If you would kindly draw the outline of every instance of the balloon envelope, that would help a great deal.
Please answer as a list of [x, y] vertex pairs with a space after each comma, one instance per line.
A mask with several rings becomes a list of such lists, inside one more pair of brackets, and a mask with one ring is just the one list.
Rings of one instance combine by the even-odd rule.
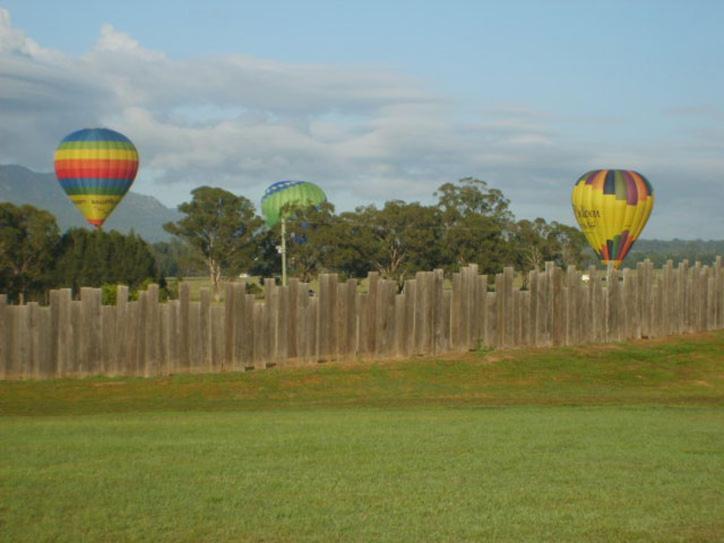
[[139, 164], [138, 152], [132, 142], [125, 136], [112, 130], [101, 128], [79, 130], [68, 135], [60, 143], [55, 153], [55, 172], [61, 187], [90, 224], [99, 228], [128, 191], [136, 176]]
[[629, 170], [597, 170], [588, 172], [579, 178], [572, 191], [572, 204], [575, 216], [590, 245], [605, 264], [612, 263], [617, 269], [641, 233], [651, 213], [654, 203], [653, 189], [649, 181], [637, 172]]
[[278, 223], [281, 219], [282, 209], [285, 205], [302, 206], [317, 206], [323, 203], [327, 200], [325, 193], [321, 188], [311, 182], [286, 180], [273, 183], [267, 188], [261, 200], [261, 209], [268, 226], [272, 227]]

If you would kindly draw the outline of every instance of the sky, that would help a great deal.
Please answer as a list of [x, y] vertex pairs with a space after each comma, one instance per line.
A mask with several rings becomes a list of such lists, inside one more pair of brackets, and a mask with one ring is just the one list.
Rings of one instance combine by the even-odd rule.
[[207, 1], [0, 0], [0, 163], [18, 163], [40, 171], [52, 171], [53, 150], [65, 135], [82, 127], [105, 126], [126, 134], [140, 150], [141, 170], [132, 189], [173, 206], [190, 199], [190, 190], [201, 185], [220, 186], [258, 203], [265, 186], [282, 179], [305, 179], [321, 185], [339, 211], [394, 199], [432, 203], [436, 187], [470, 175], [504, 191], [517, 218], [540, 218], [575, 224], [569, 201], [572, 184], [585, 171], [602, 168], [636, 169], [653, 183], [657, 204], [642, 238], [724, 239], [724, 2], [716, 1], [439, 1]]

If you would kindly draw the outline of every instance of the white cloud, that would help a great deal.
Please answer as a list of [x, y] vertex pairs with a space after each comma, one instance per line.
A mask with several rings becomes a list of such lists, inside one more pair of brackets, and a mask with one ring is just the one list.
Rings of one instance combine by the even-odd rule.
[[[687, 193], [699, 215], [685, 233], [668, 226], [662, 215], [650, 234], [672, 236], [721, 236], [722, 224], [710, 207], [712, 192], [721, 189], [722, 136], [691, 139], [692, 150], [679, 142], [663, 142], [657, 147], [624, 148], [562, 137], [573, 121], [517, 104], [501, 104], [463, 113], [450, 98], [431, 92], [424, 82], [381, 67], [298, 64], [238, 55], [175, 59], [144, 47], [137, 40], [106, 23], [94, 48], [78, 58], [46, 49], [12, 26], [8, 11], [0, 10], [0, 162], [16, 162], [44, 170], [52, 169], [52, 151], [66, 133], [84, 126], [105, 125], [122, 131], [135, 142], [141, 154], [142, 170], [135, 189], [158, 196], [172, 205], [187, 198], [189, 188], [201, 184], [219, 185], [257, 200], [266, 185], [281, 178], [311, 179], [322, 184], [341, 208], [394, 198], [430, 201], [432, 193], [441, 183], [470, 175], [482, 178], [503, 189], [521, 215], [572, 222], [567, 195], [577, 175], [593, 167], [635, 167], [647, 172], [663, 195], [656, 204], [665, 210], [681, 202], [681, 191], [675, 190], [682, 174], [700, 179], [696, 188]], [[600, 118], [579, 121], [600, 126]], [[679, 118], [663, 111], [662, 117]]]
[[163, 60], [166, 58], [163, 53], [151, 51], [144, 48], [134, 39], [126, 34], [116, 30], [111, 24], [103, 24], [101, 28], [101, 35], [95, 47], [95, 51], [102, 52], [110, 52], [114, 54], [120, 54], [129, 55], [142, 60], [151, 61]]

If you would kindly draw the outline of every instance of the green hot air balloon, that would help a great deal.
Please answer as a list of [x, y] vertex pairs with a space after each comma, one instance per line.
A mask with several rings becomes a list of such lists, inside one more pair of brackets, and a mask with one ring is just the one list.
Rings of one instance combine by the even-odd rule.
[[261, 200], [261, 208], [267, 224], [270, 228], [279, 223], [282, 218], [281, 213], [282, 208], [286, 205], [301, 206], [317, 206], [327, 201], [326, 195], [323, 190], [315, 184], [304, 181], [294, 181], [286, 180], [276, 182], [269, 186], [266, 190]]
[[285, 219], [282, 209], [286, 206], [318, 206], [327, 201], [325, 193], [321, 188], [311, 182], [301, 181], [285, 180], [273, 183], [266, 190], [261, 200], [261, 209], [268, 227], [272, 227], [281, 222], [282, 283], [286, 286], [286, 234]]

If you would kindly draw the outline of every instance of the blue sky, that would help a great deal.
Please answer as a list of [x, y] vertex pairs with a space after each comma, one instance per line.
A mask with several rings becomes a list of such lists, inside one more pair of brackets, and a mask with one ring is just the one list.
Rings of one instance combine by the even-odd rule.
[[[0, 89], [0, 138], [14, 141], [0, 151], [0, 162], [15, 161], [48, 171], [53, 165], [39, 142], [46, 136], [50, 146], [67, 132], [93, 122], [119, 128], [141, 146], [144, 167], [134, 188], [174, 205], [188, 197], [188, 189], [201, 183], [220, 185], [257, 201], [265, 185], [280, 178], [306, 178], [322, 184], [340, 209], [393, 198], [427, 201], [440, 183], [469, 175], [487, 180], [510, 196], [517, 216], [573, 222], [567, 197], [574, 179], [585, 170], [600, 167], [635, 168], [648, 176], [657, 190], [657, 205], [644, 237], [724, 238], [724, 216], [718, 203], [724, 190], [724, 73], [722, 69], [724, 2], [212, 2], [0, 1], [7, 15], [0, 29]], [[31, 128], [21, 122], [32, 110]]]

